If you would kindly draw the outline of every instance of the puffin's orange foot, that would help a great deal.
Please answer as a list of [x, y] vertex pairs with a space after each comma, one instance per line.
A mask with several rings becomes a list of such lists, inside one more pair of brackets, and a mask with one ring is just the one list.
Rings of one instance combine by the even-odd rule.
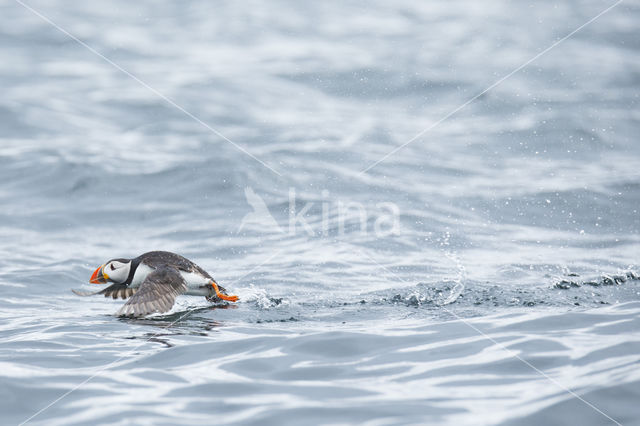
[[239, 297], [235, 295], [229, 296], [224, 294], [220, 292], [217, 284], [213, 280], [211, 284], [214, 289], [217, 296], [219, 298], [223, 300], [233, 302], [237, 302], [239, 299]]
[[228, 296], [220, 293], [216, 295], [221, 299], [232, 302], [237, 302], [239, 299], [239, 297], [235, 295], [229, 296]]

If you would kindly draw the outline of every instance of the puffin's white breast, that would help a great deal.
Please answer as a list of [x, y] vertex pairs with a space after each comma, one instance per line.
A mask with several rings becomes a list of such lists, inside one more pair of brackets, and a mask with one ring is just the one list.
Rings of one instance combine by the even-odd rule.
[[144, 263], [140, 263], [136, 269], [131, 283], [129, 287], [135, 288], [139, 287], [142, 282], [146, 279], [147, 275], [155, 270]]
[[[204, 276], [196, 272], [192, 272], [180, 271], [180, 273], [187, 285], [188, 289], [186, 294], [193, 295], [201, 295], [206, 296], [210, 295], [210, 288], [201, 288], [210, 284], [211, 279]], [[135, 288], [139, 287], [149, 274], [155, 270], [144, 263], [140, 263], [135, 272], [130, 287]]]
[[211, 279], [204, 276], [196, 272], [190, 272], [180, 271], [183, 278], [186, 282], [189, 288], [198, 288], [211, 282]]

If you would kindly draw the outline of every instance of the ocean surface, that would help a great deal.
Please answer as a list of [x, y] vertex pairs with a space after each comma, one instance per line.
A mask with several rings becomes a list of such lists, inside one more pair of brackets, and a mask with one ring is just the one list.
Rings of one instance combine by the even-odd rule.
[[[58, 0], [1, 0], [0, 5], [0, 413], [1, 424], [259, 424], [640, 425], [640, 36], [640, 3], [592, 0], [530, 1], [156, 2], [149, 1], [65, 2]], [[201, 297], [181, 296], [170, 313], [135, 320], [114, 317], [123, 300], [75, 296], [70, 289], [97, 290], [88, 280], [94, 269], [114, 257], [132, 258], [155, 249], [180, 253], [204, 267], [241, 302], [213, 306]]]

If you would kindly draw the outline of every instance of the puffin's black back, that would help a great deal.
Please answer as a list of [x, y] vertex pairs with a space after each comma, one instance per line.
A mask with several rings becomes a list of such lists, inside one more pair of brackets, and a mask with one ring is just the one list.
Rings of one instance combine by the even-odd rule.
[[134, 260], [138, 261], [136, 265], [141, 262], [155, 269], [166, 266], [175, 268], [187, 272], [197, 272], [210, 279], [213, 279], [206, 271], [188, 259], [180, 255], [171, 252], [163, 251], [152, 251], [143, 254]]

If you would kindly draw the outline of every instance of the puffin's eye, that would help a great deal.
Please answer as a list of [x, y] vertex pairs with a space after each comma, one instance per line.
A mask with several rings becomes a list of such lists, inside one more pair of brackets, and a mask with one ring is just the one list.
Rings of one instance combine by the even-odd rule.
[[115, 268], [113, 264], [112, 265], [111, 263], [110, 268], [112, 271], [116, 269]]

